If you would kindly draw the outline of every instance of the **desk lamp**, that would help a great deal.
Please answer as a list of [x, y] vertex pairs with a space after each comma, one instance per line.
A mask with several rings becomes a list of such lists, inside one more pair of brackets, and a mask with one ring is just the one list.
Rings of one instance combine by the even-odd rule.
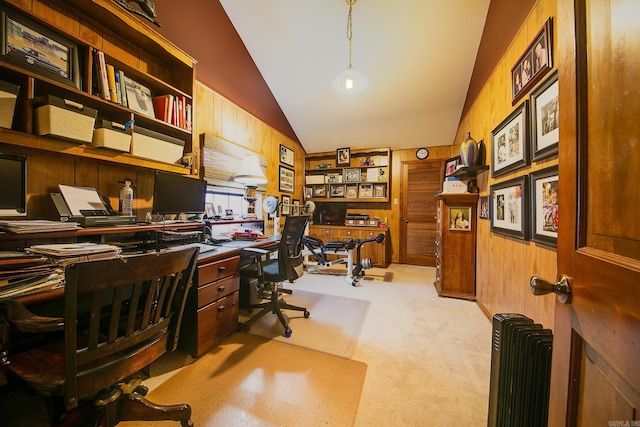
[[257, 155], [246, 155], [243, 159], [243, 161], [239, 171], [234, 178], [234, 181], [241, 183], [245, 185], [245, 194], [244, 198], [248, 203], [248, 207], [247, 218], [252, 219], [257, 217], [255, 210], [256, 190], [258, 185], [267, 184], [267, 179], [262, 170]]

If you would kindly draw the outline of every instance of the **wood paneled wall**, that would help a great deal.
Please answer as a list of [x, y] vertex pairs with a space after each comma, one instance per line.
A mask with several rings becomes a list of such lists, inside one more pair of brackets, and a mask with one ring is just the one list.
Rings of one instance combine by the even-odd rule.
[[[553, 328], [555, 296], [551, 295], [534, 297], [529, 290], [529, 278], [535, 274], [549, 280], [555, 280], [557, 273], [556, 252], [555, 248], [498, 235], [490, 232], [490, 221], [479, 219], [478, 224], [476, 268], [476, 286], [477, 302], [489, 318], [497, 313], [514, 312], [525, 314], [546, 327]], [[553, 51], [556, 58], [557, 44], [557, 9], [556, 0], [538, 0], [467, 114], [462, 119], [459, 125], [454, 146], [459, 147], [468, 131], [477, 140], [483, 139], [487, 144], [487, 159], [491, 159], [491, 131], [515, 109], [511, 104], [511, 69], [549, 17], [553, 17], [554, 47]], [[491, 184], [522, 176], [558, 163], [557, 155], [525, 167], [496, 179], [491, 179], [491, 172], [483, 173], [478, 180], [480, 195], [489, 195]]]
[[[281, 197], [278, 186], [279, 176], [280, 143], [294, 151], [295, 189], [294, 194], [288, 194], [292, 199], [303, 200], [304, 170], [305, 151], [300, 144], [277, 131], [202, 83], [196, 81], [195, 96], [196, 100], [195, 135], [208, 133], [242, 146], [267, 157], [269, 161], [266, 172], [268, 180], [266, 194]], [[273, 233], [273, 222], [265, 218], [265, 233]], [[261, 205], [256, 208], [261, 210]]]

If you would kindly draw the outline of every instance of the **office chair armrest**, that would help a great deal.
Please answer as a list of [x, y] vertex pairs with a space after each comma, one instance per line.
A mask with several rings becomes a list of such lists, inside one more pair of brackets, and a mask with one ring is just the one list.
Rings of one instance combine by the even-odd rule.
[[8, 323], [21, 332], [32, 333], [36, 333], [60, 331], [64, 331], [64, 319], [59, 317], [49, 317], [39, 316], [32, 313], [17, 300], [9, 299], [0, 300], [0, 314], [3, 314]]
[[243, 248], [243, 251], [248, 252], [254, 252], [258, 254], [268, 254], [275, 251], [273, 251], [257, 248], [253, 248], [247, 247], [249, 248]]

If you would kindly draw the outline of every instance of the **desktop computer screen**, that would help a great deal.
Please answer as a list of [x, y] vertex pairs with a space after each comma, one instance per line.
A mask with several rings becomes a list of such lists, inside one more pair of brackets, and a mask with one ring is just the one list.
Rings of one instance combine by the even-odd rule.
[[26, 216], [26, 196], [27, 192], [26, 177], [26, 158], [22, 157], [8, 155], [0, 153], [0, 217], [21, 216]]
[[169, 214], [202, 214], [205, 209], [205, 201], [207, 181], [186, 176], [162, 171], [156, 171], [155, 176], [152, 206], [152, 213], [164, 215]]

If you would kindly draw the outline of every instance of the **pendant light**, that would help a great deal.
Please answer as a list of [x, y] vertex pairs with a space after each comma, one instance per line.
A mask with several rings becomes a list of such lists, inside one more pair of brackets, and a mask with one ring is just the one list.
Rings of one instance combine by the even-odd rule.
[[361, 74], [352, 68], [352, 7], [358, 0], [345, 0], [349, 7], [347, 26], [347, 37], [349, 44], [349, 64], [347, 69], [334, 79], [332, 85], [335, 91], [342, 94], [355, 94], [364, 91], [368, 84], [368, 80]]

